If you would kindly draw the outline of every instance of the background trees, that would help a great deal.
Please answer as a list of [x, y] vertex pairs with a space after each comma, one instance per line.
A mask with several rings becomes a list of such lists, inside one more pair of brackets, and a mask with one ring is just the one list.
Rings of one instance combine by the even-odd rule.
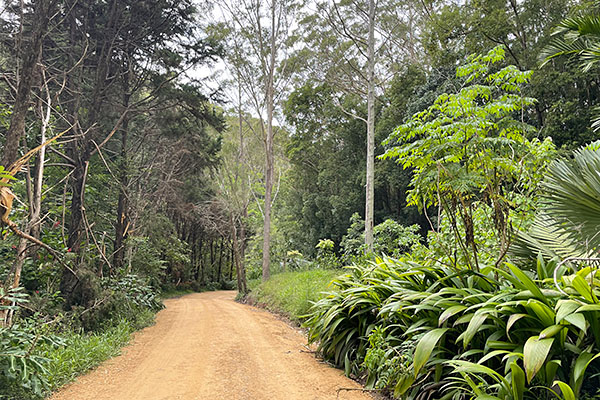
[[[29, 212], [27, 231], [69, 253], [67, 267], [62, 267], [59, 289], [67, 304], [78, 304], [83, 287], [76, 271], [107, 277], [132, 270], [145, 248], [158, 257], [153, 269], [164, 284], [225, 279], [224, 263], [233, 263], [239, 277], [259, 254], [264, 278], [270, 273], [270, 256], [283, 263], [287, 249], [311, 255], [320, 239], [332, 238], [337, 252], [357, 211], [370, 227], [366, 186], [373, 186], [373, 225], [390, 218], [407, 225], [419, 223], [423, 232], [431, 228], [423, 207], [409, 207], [406, 197], [414, 166], [401, 170], [393, 160], [377, 160], [369, 174], [367, 145], [374, 136], [374, 154], [384, 154], [383, 140], [412, 114], [429, 108], [440, 94], [453, 91], [463, 83], [454, 76], [458, 59], [502, 44], [508, 61], [520, 71], [533, 70], [522, 96], [539, 98], [516, 119], [527, 124], [526, 140], [551, 136], [557, 146], [570, 148], [596, 136], [588, 124], [599, 94], [595, 75], [583, 72], [565, 58], [554, 58], [541, 70], [536, 69], [539, 51], [551, 42], [552, 27], [570, 20], [568, 44], [592, 46], [581, 13], [591, 9], [586, 2], [492, 1], [467, 2], [391, 0], [375, 2], [370, 10], [355, 2], [230, 2], [215, 9], [202, 5], [204, 15], [215, 15], [218, 22], [198, 20], [197, 6], [189, 2], [150, 1], [72, 2], [33, 1], [7, 7], [2, 21], [5, 32], [2, 36], [5, 76], [2, 86], [4, 156], [11, 160], [61, 131], [68, 131], [61, 141], [32, 159], [14, 190], [29, 203], [28, 209], [15, 207], [17, 219]], [[221, 75], [221, 96], [190, 71], [221, 56], [228, 72]], [[212, 103], [220, 100], [226, 110], [234, 105], [236, 118], [225, 119]], [[23, 240], [15, 260], [25, 260], [34, 253]], [[171, 232], [173, 241], [157, 237], [162, 229]], [[227, 128], [226, 148], [221, 149], [220, 132]], [[180, 249], [176, 253], [156, 249], [170, 246]], [[263, 227], [260, 235], [255, 224], [260, 218]], [[255, 161], [263, 157], [264, 167]]]

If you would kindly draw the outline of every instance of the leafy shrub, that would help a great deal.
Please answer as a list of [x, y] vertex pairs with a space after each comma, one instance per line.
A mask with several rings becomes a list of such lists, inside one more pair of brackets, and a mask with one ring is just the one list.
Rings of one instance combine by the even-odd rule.
[[[514, 265], [508, 265], [510, 272], [490, 267], [477, 271], [457, 270], [443, 266], [424, 266], [410, 261], [385, 258], [376, 262], [352, 267], [349, 273], [332, 282], [336, 289], [315, 304], [305, 324], [309, 329], [309, 340], [318, 343], [318, 348], [323, 357], [344, 368], [346, 372], [361, 375], [367, 370], [370, 384], [376, 387], [387, 386], [404, 399], [416, 399], [419, 395], [434, 398], [461, 398], [469, 396], [491, 399], [542, 399], [554, 397], [569, 399], [585, 396], [584, 380], [591, 388], [600, 386], [600, 339], [598, 270], [586, 266], [571, 274], [565, 267], [556, 269], [556, 262], [546, 263], [540, 257], [536, 262], [537, 279], [533, 278]], [[405, 362], [412, 359], [409, 375], [396, 362]], [[384, 371], [382, 365], [395, 365], [398, 370]], [[413, 350], [405, 348], [408, 340], [417, 343]], [[560, 290], [554, 286], [553, 275], [555, 268]]]
[[[386, 255], [397, 257], [410, 251], [413, 247], [421, 242], [423, 238], [419, 232], [421, 229], [419, 225], [405, 226], [391, 219], [388, 219], [383, 222], [375, 226], [373, 230], [374, 238], [373, 250], [376, 255]], [[359, 262], [364, 259], [364, 255], [366, 247], [364, 241], [364, 222], [358, 213], [354, 213], [351, 218], [351, 225], [348, 229], [347, 234], [343, 237], [341, 245], [344, 262]]]
[[555, 154], [555, 148], [550, 138], [541, 141], [537, 138], [530, 140], [536, 130], [521, 117], [537, 100], [525, 96], [525, 85], [530, 81], [533, 71], [523, 71], [513, 65], [502, 67], [505, 57], [505, 47], [498, 46], [484, 55], [471, 55], [466, 64], [458, 67], [456, 77], [461, 82], [457, 91], [442, 94], [426, 109], [414, 115], [392, 133], [384, 143], [387, 148], [381, 159], [394, 159], [412, 171], [411, 189], [407, 193], [407, 204], [416, 206], [421, 211], [433, 206], [444, 212], [452, 229], [443, 233], [453, 235], [455, 246], [453, 253], [460, 253], [464, 263], [455, 262], [454, 266], [464, 266], [476, 270], [480, 268], [480, 257], [474, 222], [476, 212], [488, 214], [487, 224], [495, 239], [495, 262], [498, 266], [503, 262], [516, 226], [526, 223], [532, 214], [535, 201], [521, 202], [518, 197], [535, 198], [547, 167]]
[[329, 239], [321, 239], [315, 247], [317, 250], [317, 256], [316, 260], [319, 267], [327, 269], [330, 268], [334, 268], [339, 265], [339, 261], [337, 257], [334, 252], [335, 243]]
[[308, 261], [304, 257], [298, 250], [292, 250], [287, 252], [286, 264], [290, 270], [298, 270], [307, 269], [312, 266], [312, 262]]
[[107, 278], [98, 283], [94, 297], [87, 302], [84, 307], [75, 307], [72, 328], [77, 329], [79, 323], [81, 328], [87, 331], [101, 330], [118, 322], [123, 319], [135, 322], [140, 312], [144, 310], [159, 311], [163, 306], [156, 291], [136, 275], [127, 275], [117, 280]]
[[[49, 386], [47, 378], [47, 368], [49, 360], [37, 352], [36, 346], [42, 345], [53, 346], [60, 344], [60, 339], [48, 333], [46, 328], [37, 326], [33, 319], [25, 319], [9, 327], [0, 327], [0, 388], [6, 388], [0, 391], [0, 400], [10, 392], [13, 398], [20, 393], [30, 393], [35, 396], [40, 396]], [[22, 288], [13, 289], [6, 293], [0, 286], [0, 310], [17, 311], [20, 307], [6, 304], [26, 303], [28, 296], [22, 292]]]
[[121, 293], [125, 295], [128, 304], [136, 307], [145, 308], [156, 311], [161, 309], [163, 306], [159, 300], [156, 291], [152, 287], [148, 285], [139, 277], [135, 275], [127, 275], [117, 281], [107, 280], [104, 286], [115, 293]]
[[363, 366], [367, 372], [366, 387], [371, 388], [384, 389], [391, 386], [396, 382], [408, 379], [412, 371], [410, 367], [414, 350], [416, 344], [414, 340], [403, 341], [401, 345], [397, 347], [391, 344], [392, 341], [397, 342], [399, 338], [394, 338], [387, 336], [383, 327], [377, 325], [370, 334], [368, 339], [369, 345], [364, 359]]

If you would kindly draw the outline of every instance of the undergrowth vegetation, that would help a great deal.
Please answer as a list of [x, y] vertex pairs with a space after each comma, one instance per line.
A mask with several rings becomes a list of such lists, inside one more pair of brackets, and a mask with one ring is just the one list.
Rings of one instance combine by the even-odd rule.
[[292, 272], [283, 272], [272, 276], [271, 279], [253, 288], [252, 292], [248, 295], [251, 301], [263, 305], [270, 310], [283, 313], [291, 319], [298, 322], [305, 318], [313, 303], [322, 298], [322, 293], [326, 291], [330, 282], [341, 272], [338, 270], [315, 269], [306, 271]]
[[4, 309], [16, 314], [18, 321], [9, 327], [0, 327], [0, 399], [13, 400], [29, 400], [41, 398], [107, 359], [119, 354], [120, 350], [129, 340], [133, 332], [153, 323], [155, 312], [162, 308], [162, 303], [158, 300], [157, 293], [137, 276], [127, 275], [116, 281], [106, 281], [99, 290], [103, 293], [103, 297], [87, 308], [75, 308], [71, 311], [56, 314], [51, 320], [48, 315], [41, 312], [32, 313], [33, 300], [19, 289], [4, 294], [0, 291], [0, 300], [13, 302], [18, 301], [20, 305], [0, 306]]
[[312, 315], [304, 324], [310, 329], [310, 341], [318, 343], [319, 352], [349, 374], [366, 375], [368, 386], [380, 388], [390, 388], [396, 396], [408, 399], [424, 398], [455, 399], [474, 397], [491, 399], [556, 398], [580, 398], [582, 394], [593, 395], [600, 384], [599, 377], [600, 337], [598, 289], [592, 282], [598, 279], [598, 270], [586, 267], [573, 274], [564, 267], [557, 269], [563, 286], [559, 292], [554, 284], [555, 262], [545, 263], [541, 257], [528, 273], [509, 263], [507, 270], [488, 267], [479, 272], [449, 268], [438, 265], [425, 266], [409, 260], [384, 258], [365, 265], [351, 267], [349, 273], [333, 281], [334, 290], [315, 304]]

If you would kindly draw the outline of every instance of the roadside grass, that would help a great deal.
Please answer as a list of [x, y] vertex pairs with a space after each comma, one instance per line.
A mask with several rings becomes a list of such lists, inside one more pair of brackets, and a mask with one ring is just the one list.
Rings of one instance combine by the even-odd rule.
[[72, 381], [78, 376], [94, 368], [104, 361], [121, 354], [121, 348], [129, 342], [133, 333], [154, 323], [155, 313], [149, 310], [143, 310], [137, 316], [135, 321], [121, 320], [116, 324], [98, 332], [88, 333], [69, 332], [62, 338], [64, 345], [55, 347], [47, 346], [39, 349], [43, 356], [50, 360], [47, 369], [47, 379], [51, 390], [53, 391]]
[[41, 341], [33, 350], [34, 354], [45, 358], [44, 369], [40, 377], [48, 383], [43, 394], [34, 392], [32, 388], [23, 387], [15, 381], [6, 381], [0, 373], [0, 400], [33, 400], [48, 397], [56, 390], [97, 366], [104, 361], [120, 354], [122, 347], [129, 343], [133, 333], [154, 323], [155, 312], [146, 309], [137, 313], [134, 320], [121, 319], [110, 324], [107, 322], [106, 328], [91, 333], [87, 333], [70, 330], [47, 336], [53, 339]]
[[179, 290], [181, 289], [177, 289], [173, 290], [163, 291], [159, 294], [159, 298], [162, 300], [181, 297], [182, 296], [194, 293], [199, 293], [199, 292], [191, 289], [187, 289]]
[[329, 270], [316, 269], [312, 270], [293, 272], [284, 272], [274, 275], [266, 282], [260, 284], [260, 280], [253, 280], [249, 281], [249, 287], [252, 290], [248, 296], [250, 302], [261, 304], [271, 311], [282, 313], [295, 322], [301, 322], [314, 302], [318, 300], [322, 297], [322, 292], [327, 291], [329, 283], [337, 276], [343, 272], [339, 270]]

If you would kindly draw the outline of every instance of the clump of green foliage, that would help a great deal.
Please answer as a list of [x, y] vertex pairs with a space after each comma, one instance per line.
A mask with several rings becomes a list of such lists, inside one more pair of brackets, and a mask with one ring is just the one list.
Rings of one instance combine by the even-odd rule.
[[[0, 309], [10, 309], [18, 315], [18, 322], [8, 327], [0, 328], [0, 399], [32, 399], [41, 398], [50, 391], [54, 390], [107, 359], [119, 354], [121, 347], [127, 343], [133, 332], [151, 324], [155, 313], [163, 307], [157, 296], [156, 291], [136, 275], [127, 275], [117, 280], [105, 280], [89, 287], [101, 294], [95, 297], [95, 303], [87, 308], [74, 307], [71, 312], [58, 314], [50, 321], [39, 311], [33, 315], [16, 304], [26, 304], [30, 297], [24, 294], [20, 288], [5, 294], [0, 290]], [[4, 299], [9, 306], [1, 305]]]
[[[0, 387], [4, 387], [13, 392], [28, 392], [35, 396], [40, 396], [48, 386], [46, 376], [48, 363], [48, 359], [36, 351], [36, 345], [54, 345], [58, 342], [41, 330], [36, 332], [35, 325], [32, 320], [25, 320], [8, 327], [0, 327]], [[27, 303], [27, 296], [18, 288], [5, 293], [3, 288], [0, 288], [0, 310], [7, 310], [16, 311], [19, 307], [12, 305], [3, 305], [3, 303], [10, 304], [14, 302]], [[0, 398], [6, 394], [3, 390], [0, 394]]]
[[[420, 243], [423, 239], [419, 232], [421, 228], [417, 225], [404, 226], [396, 221], [388, 219], [373, 227], [374, 236], [373, 253], [378, 254], [383, 254], [396, 257], [411, 251], [414, 246]], [[364, 258], [366, 246], [364, 242], [364, 221], [358, 213], [354, 213], [350, 220], [351, 225], [348, 229], [347, 234], [343, 237], [340, 245], [342, 252], [342, 258], [347, 264]]]
[[[561, 387], [563, 399], [577, 398], [583, 393], [584, 377], [591, 387], [599, 385], [600, 331], [597, 315], [600, 310], [596, 297], [600, 296], [600, 287], [593, 282], [598, 279], [598, 269], [585, 267], [574, 273], [564, 267], [557, 270], [556, 262], [546, 263], [541, 257], [534, 265], [538, 276], [534, 278], [511, 263], [507, 267], [510, 272], [492, 267], [477, 272], [466, 269], [458, 270], [440, 265], [426, 266], [411, 261], [386, 258], [370, 264], [352, 267], [349, 273], [333, 281], [334, 290], [316, 303], [305, 325], [309, 328], [311, 342], [317, 343], [320, 353], [335, 364], [356, 375], [367, 374], [369, 384], [375, 387], [387, 387], [404, 399], [417, 399], [425, 393], [434, 398], [459, 398], [463, 395], [485, 396], [490, 399], [540, 399], [553, 398], [552, 387]], [[551, 277], [556, 269], [563, 288], [558, 292]]]
[[[524, 95], [524, 88], [531, 78], [533, 71], [522, 71], [512, 65], [501, 67], [505, 52], [504, 47], [497, 47], [484, 55], [471, 56], [466, 64], [458, 68], [457, 75], [463, 85], [456, 93], [442, 94], [425, 110], [416, 114], [392, 133], [384, 143], [388, 148], [382, 158], [396, 160], [405, 168], [411, 168], [413, 175], [407, 201], [425, 213], [432, 207], [438, 207], [437, 216], [428, 217], [433, 232], [443, 234], [439, 229], [444, 222], [449, 226], [445, 233], [452, 235], [452, 240], [446, 243], [442, 242], [445, 262], [478, 270], [480, 266], [493, 261], [497, 267], [504, 261], [516, 228], [525, 226], [531, 219], [535, 205], [536, 192], [544, 175], [545, 169], [556, 153], [550, 137], [543, 140], [531, 139], [536, 129], [527, 123], [524, 116], [528, 108], [537, 101]], [[487, 222], [484, 226], [476, 226], [477, 219]], [[486, 240], [491, 234], [495, 240]]]

